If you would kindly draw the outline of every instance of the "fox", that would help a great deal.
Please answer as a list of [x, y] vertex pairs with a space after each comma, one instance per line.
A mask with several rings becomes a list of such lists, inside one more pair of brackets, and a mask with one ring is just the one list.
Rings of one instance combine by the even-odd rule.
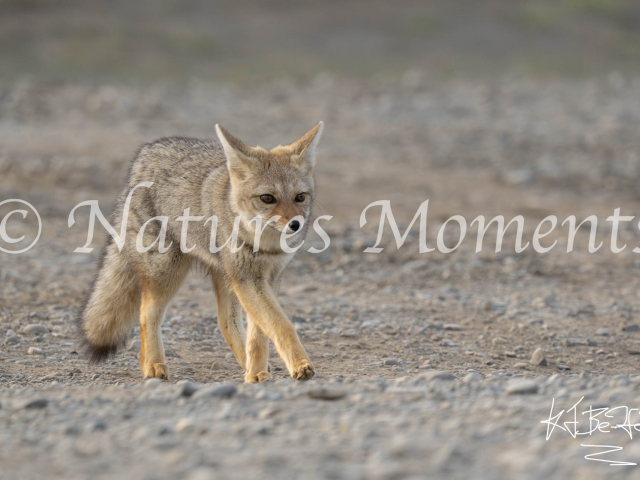
[[[138, 319], [141, 333], [140, 360], [143, 378], [169, 379], [160, 327], [167, 307], [193, 265], [200, 264], [212, 281], [216, 299], [218, 327], [243, 370], [245, 382], [257, 383], [272, 378], [268, 344], [271, 339], [293, 380], [305, 381], [315, 376], [315, 369], [293, 326], [277, 300], [276, 295], [281, 275], [296, 253], [282, 247], [281, 236], [285, 233], [292, 248], [304, 241], [315, 195], [314, 172], [317, 146], [325, 125], [321, 122], [293, 143], [268, 149], [250, 145], [233, 136], [217, 123], [215, 127], [217, 139], [165, 137], [143, 145], [133, 159], [125, 187], [117, 200], [111, 223], [117, 231], [125, 223], [124, 241], [121, 246], [110, 237], [102, 253], [94, 282], [76, 320], [81, 350], [91, 363], [101, 362], [115, 355], [125, 343]], [[163, 228], [168, 248], [136, 249], [136, 240], [141, 237], [143, 245], [152, 245]], [[214, 240], [219, 246], [235, 232], [237, 236], [236, 248], [211, 249]], [[259, 249], [255, 248], [257, 218], [268, 221], [261, 232]], [[195, 219], [209, 218], [217, 217], [217, 229]], [[161, 216], [170, 220], [160, 226], [156, 220]], [[185, 218], [192, 221], [184, 232]], [[148, 188], [135, 188], [145, 181]]]

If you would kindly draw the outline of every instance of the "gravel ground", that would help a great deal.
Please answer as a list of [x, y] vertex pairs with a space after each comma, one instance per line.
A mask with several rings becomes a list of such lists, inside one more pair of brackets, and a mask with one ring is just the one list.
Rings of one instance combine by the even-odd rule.
[[[182, 88], [157, 83], [146, 90], [114, 85], [89, 86], [19, 82], [0, 86], [0, 199], [19, 198], [32, 202], [44, 220], [42, 239], [27, 254], [0, 256], [0, 459], [4, 478], [386, 478], [635, 478], [637, 466], [613, 466], [583, 458], [594, 450], [580, 444], [624, 446], [603, 458], [639, 463], [640, 450], [623, 430], [575, 439], [557, 428], [547, 442], [545, 424], [555, 397], [555, 410], [568, 409], [584, 395], [582, 406], [633, 406], [639, 381], [638, 261], [631, 249], [640, 245], [635, 222], [624, 225], [618, 238], [625, 251], [611, 254], [609, 217], [617, 207], [627, 216], [640, 211], [638, 156], [639, 78], [615, 75], [584, 80], [503, 80], [432, 85], [411, 74], [399, 82], [341, 81], [323, 74], [308, 82], [272, 82], [253, 87], [194, 83]], [[67, 215], [81, 201], [97, 198], [106, 213], [120, 188], [130, 159], [139, 144], [164, 135], [210, 136], [217, 121], [241, 138], [267, 146], [294, 139], [321, 118], [327, 125], [319, 153], [317, 213], [335, 216], [326, 224], [332, 246], [321, 255], [301, 253], [284, 275], [280, 297], [318, 371], [317, 379], [302, 385], [289, 380], [274, 353], [275, 380], [258, 386], [241, 384], [242, 375], [218, 329], [211, 282], [195, 270], [169, 308], [163, 328], [171, 381], [142, 384], [135, 330], [129, 347], [106, 365], [90, 366], [76, 353], [72, 321], [92, 279], [102, 239], [98, 234], [91, 255], [72, 253], [86, 241], [86, 212], [77, 211], [78, 224], [68, 228]], [[525, 217], [525, 242], [542, 218], [597, 215], [601, 251], [587, 253], [588, 229], [580, 229], [574, 253], [566, 254], [567, 229], [558, 227], [544, 242], [559, 241], [550, 253], [514, 252], [515, 231], [507, 231], [502, 252], [494, 253], [495, 231], [487, 232], [484, 251], [475, 254], [475, 226], [455, 253], [419, 253], [417, 233], [399, 250], [388, 231], [380, 255], [362, 253], [375, 242], [378, 211], [370, 210], [366, 227], [359, 229], [360, 213], [371, 201], [390, 198], [397, 220], [405, 229], [420, 204], [429, 198], [428, 246], [435, 246], [438, 229], [450, 215]], [[28, 242], [35, 237], [34, 226], [13, 216], [8, 226]], [[444, 239], [454, 246], [458, 233], [451, 227]]]

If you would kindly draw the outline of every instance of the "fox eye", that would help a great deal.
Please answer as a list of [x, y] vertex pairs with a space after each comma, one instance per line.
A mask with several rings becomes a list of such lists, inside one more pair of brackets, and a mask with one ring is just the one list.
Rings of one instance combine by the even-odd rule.
[[299, 203], [304, 201], [306, 196], [306, 194], [304, 193], [300, 193], [296, 195], [295, 200], [295, 201]]
[[276, 200], [274, 196], [269, 194], [264, 194], [266, 195], [261, 195], [260, 198], [262, 201], [263, 202], [267, 204], [272, 204], [276, 202]]

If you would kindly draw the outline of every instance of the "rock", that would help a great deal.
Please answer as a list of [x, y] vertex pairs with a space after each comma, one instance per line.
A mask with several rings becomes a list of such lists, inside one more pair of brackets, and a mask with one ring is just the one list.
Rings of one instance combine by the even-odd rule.
[[[107, 425], [104, 421], [100, 420], [99, 420], [89, 426], [91, 427], [89, 427], [91, 431], [96, 432], [104, 431], [107, 429]], [[78, 434], [80, 433], [79, 431]]]
[[176, 383], [180, 388], [181, 396], [187, 397], [191, 397], [195, 392], [199, 390], [199, 387], [195, 384], [188, 380], [182, 380]]
[[40, 334], [44, 335], [49, 333], [49, 329], [45, 326], [40, 324], [32, 324], [25, 326], [23, 329], [23, 333], [30, 335]]
[[444, 330], [455, 331], [460, 331], [464, 330], [464, 327], [462, 325], [450, 323], [448, 324], [444, 324], [443, 327]]
[[449, 381], [457, 379], [454, 374], [450, 372], [444, 371], [429, 371], [431, 372], [426, 372], [419, 375], [418, 378], [431, 381], [432, 380], [438, 380]]
[[16, 336], [16, 332], [14, 330], [10, 329], [9, 328], [6, 332], [6, 337], [12, 337]]
[[158, 378], [146, 378], [144, 381], [144, 387], [148, 389], [156, 388], [158, 386], [162, 383], [162, 380]]
[[41, 381], [49, 381], [61, 379], [64, 377], [64, 374], [59, 372], [55, 372], [50, 374], [49, 374], [41, 378]]
[[462, 379], [464, 383], [470, 383], [480, 381], [482, 378], [478, 373], [474, 372], [470, 372]]
[[12, 345], [19, 344], [20, 342], [19, 338], [16, 336], [7, 337], [4, 343], [8, 345]]
[[393, 365], [397, 365], [401, 362], [398, 360], [400, 359], [388, 357], [390, 358], [383, 358], [383, 364], [386, 365], [392, 366]]
[[341, 389], [335, 388], [312, 388], [307, 391], [307, 396], [314, 399], [325, 400], [338, 400], [344, 398], [347, 394], [347, 392]]
[[558, 364], [556, 367], [558, 370], [565, 371], [571, 370], [571, 368], [569, 366], [561, 364]]
[[211, 368], [213, 370], [227, 370], [231, 368], [230, 364], [225, 361], [221, 360], [217, 360], [212, 363]]
[[43, 353], [42, 349], [34, 347], [30, 347], [28, 350], [28, 354], [31, 355], [39, 355]]
[[195, 430], [196, 424], [194, 420], [190, 418], [180, 418], [177, 422], [174, 428], [175, 433], [189, 432]]
[[444, 339], [443, 341], [442, 339], [441, 345], [445, 347], [454, 347], [459, 346], [459, 344], [453, 341], [448, 339]]
[[604, 328], [600, 328], [596, 330], [595, 334], [601, 336], [609, 336], [610, 333], [608, 329]]
[[539, 347], [534, 351], [530, 360], [530, 364], [538, 366], [547, 366], [548, 364], [543, 350]]
[[631, 355], [640, 355], [640, 348], [629, 348], [627, 351], [628, 354]]
[[539, 386], [537, 382], [533, 380], [516, 380], [511, 382], [507, 385], [506, 390], [507, 394], [511, 395], [518, 394], [535, 394], [539, 391]]
[[141, 341], [139, 340], [133, 340], [130, 345], [129, 347], [129, 351], [140, 351], [141, 347]]
[[237, 392], [237, 386], [233, 383], [222, 383], [224, 384], [212, 385], [206, 386], [199, 389], [192, 396], [193, 399], [200, 398], [212, 397], [225, 398], [232, 398]]
[[633, 332], [640, 331], [640, 325], [636, 324], [633, 324], [625, 326], [622, 329], [623, 332]]
[[516, 369], [520, 369], [525, 368], [529, 365], [528, 364], [523, 362], [519, 362], [519, 363], [514, 364], [514, 368]]
[[39, 398], [28, 401], [24, 406], [25, 409], [41, 409], [46, 408], [49, 402], [49, 400], [45, 398]]

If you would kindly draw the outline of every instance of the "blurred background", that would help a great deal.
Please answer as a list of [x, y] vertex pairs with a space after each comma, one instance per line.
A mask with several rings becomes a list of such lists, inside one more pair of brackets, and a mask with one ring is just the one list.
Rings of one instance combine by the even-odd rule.
[[[513, 206], [508, 187], [535, 186], [532, 192], [558, 187], [635, 194], [638, 176], [638, 122], [640, 114], [637, 75], [640, 64], [640, 3], [629, 0], [346, 1], [303, 2], [283, 1], [88, 1], [0, 0], [0, 190], [5, 197], [42, 199], [49, 214], [67, 214], [69, 206], [91, 194], [108, 203], [120, 189], [131, 157], [140, 144], [163, 135], [212, 136], [217, 121], [248, 142], [271, 146], [293, 140], [322, 118], [327, 125], [318, 171], [322, 204], [339, 217], [358, 213], [368, 202], [386, 197], [405, 204], [411, 215], [422, 199], [440, 195], [438, 189], [445, 184], [448, 204], [444, 218], [457, 206], [468, 208], [488, 200], [492, 208]], [[469, 184], [483, 183], [470, 192]], [[497, 195], [496, 186], [507, 187]]]
[[[18, 334], [0, 350], [4, 370], [0, 385], [40, 387], [51, 382], [50, 373], [66, 385], [140, 384], [137, 350], [132, 346], [106, 365], [90, 366], [76, 354], [73, 321], [94, 275], [105, 232], [100, 227], [89, 255], [72, 253], [86, 242], [88, 209], [78, 209], [75, 226], [68, 228], [68, 214], [77, 203], [97, 199], [106, 216], [123, 186], [132, 157], [142, 143], [173, 135], [213, 138], [216, 122], [247, 143], [270, 147], [295, 140], [321, 120], [326, 122], [316, 169], [318, 192], [315, 214], [330, 215], [331, 247], [319, 255], [301, 253], [286, 271], [279, 297], [323, 378], [415, 376], [428, 369], [452, 371], [461, 379], [470, 371], [499, 378], [532, 374], [590, 377], [638, 373], [640, 261], [632, 249], [640, 245], [637, 219], [621, 226], [618, 244], [628, 244], [621, 254], [611, 254], [609, 216], [619, 207], [622, 215], [640, 215], [640, 3], [636, 0], [326, 0], [313, 2], [272, 0], [215, 1], [193, 0], [0, 0], [0, 200], [18, 198], [31, 202], [43, 216], [43, 236], [34, 248], [22, 255], [0, 254], [0, 335], [10, 328]], [[563, 470], [557, 478], [604, 478], [612, 469], [593, 470], [577, 452], [565, 456], [569, 444], [545, 443], [540, 422], [548, 412], [547, 396], [529, 396], [507, 415], [499, 399], [492, 418], [483, 390], [474, 389], [477, 417], [433, 394], [434, 415], [423, 422], [408, 416], [423, 403], [411, 401], [406, 422], [389, 421], [402, 436], [413, 427], [420, 442], [429, 428], [439, 431], [438, 448], [453, 436], [470, 442], [471, 460], [456, 447], [438, 460], [450, 467], [482, 472], [477, 466], [507, 460], [506, 474], [489, 478], [548, 477], [554, 468]], [[190, 378], [198, 383], [243, 379], [216, 325], [211, 283], [196, 271], [177, 295], [163, 324], [172, 379]], [[541, 243], [558, 245], [544, 256], [530, 248], [515, 255], [515, 228], [508, 230], [501, 253], [495, 253], [495, 226], [485, 236], [485, 249], [476, 255], [475, 226], [468, 229], [466, 242], [452, 254], [418, 253], [417, 231], [412, 232], [399, 251], [388, 227], [380, 256], [361, 253], [375, 241], [380, 210], [370, 209], [366, 227], [359, 229], [360, 213], [370, 202], [388, 199], [403, 231], [423, 201], [429, 199], [428, 246], [434, 248], [439, 227], [451, 216], [525, 216], [525, 244], [542, 218], [556, 214], [559, 226]], [[88, 477], [111, 466], [139, 479], [154, 474], [178, 478], [177, 453], [163, 449], [140, 454], [131, 427], [112, 445], [113, 462], [81, 463], [54, 434], [37, 433], [38, 423], [25, 418], [24, 439], [0, 449], [0, 460], [48, 476], [52, 470], [43, 458], [58, 462], [60, 472], [80, 469]], [[376, 439], [330, 422], [342, 436], [333, 451], [293, 436], [284, 443], [301, 449], [269, 463], [268, 470], [299, 461], [301, 469], [334, 467], [369, 456], [352, 452]], [[407, 467], [417, 479], [428, 475], [424, 465], [435, 449], [386, 449], [393, 436], [379, 430], [382, 455], [369, 455], [392, 466], [375, 478], [400, 478]], [[587, 253], [588, 224], [579, 230], [574, 253], [566, 254], [567, 228], [560, 225], [569, 215], [598, 217], [598, 254]], [[190, 452], [228, 466], [233, 460], [252, 468], [271, 457], [225, 456], [234, 439], [224, 432], [222, 449], [187, 442]], [[8, 229], [27, 244], [36, 237], [37, 227], [13, 214]], [[245, 432], [262, 445], [277, 446], [279, 437], [253, 434], [257, 411]], [[21, 329], [40, 322], [53, 333], [37, 342]], [[541, 416], [522, 418], [520, 408], [537, 398]], [[528, 364], [535, 348], [544, 348], [549, 367]], [[453, 221], [446, 229], [445, 243], [453, 247], [459, 238]], [[603, 399], [617, 399], [620, 383], [612, 383]], [[29, 344], [44, 350], [45, 359], [27, 356]], [[230, 362], [227, 369], [212, 368], [212, 360]], [[304, 423], [303, 433], [326, 439]], [[124, 410], [115, 406], [107, 424]], [[447, 425], [432, 428], [438, 415]], [[0, 207], [0, 218], [16, 205]], [[397, 363], [382, 364], [386, 357], [397, 357]], [[283, 366], [274, 353], [273, 366]]]
[[127, 1], [88, 1], [2, 0], [0, 71], [5, 81], [26, 76], [44, 80], [130, 83], [208, 81], [250, 82], [277, 79], [307, 80], [321, 73], [360, 78], [415, 79], [420, 73], [432, 80], [503, 75], [586, 75], [610, 70], [635, 71], [640, 62], [640, 5], [632, 0], [509, 0], [345, 1], [303, 2], [277, 0], [244, 2], [191, 0]]

